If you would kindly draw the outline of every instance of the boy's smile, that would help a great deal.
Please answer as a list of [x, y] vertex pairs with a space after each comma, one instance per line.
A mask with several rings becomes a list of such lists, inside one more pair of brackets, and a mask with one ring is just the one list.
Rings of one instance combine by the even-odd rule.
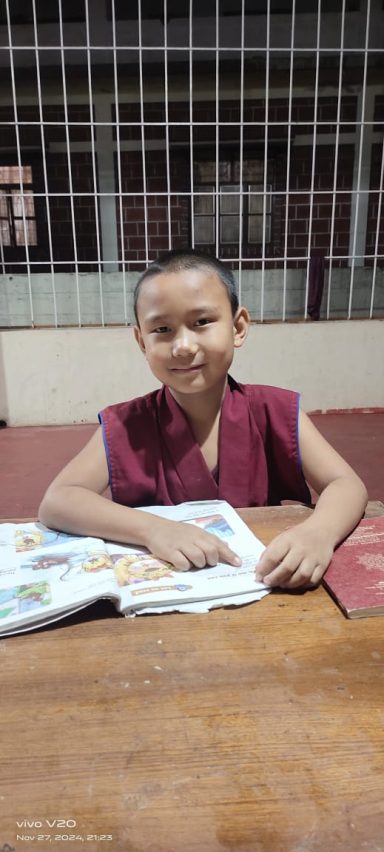
[[247, 311], [240, 307], [233, 317], [229, 299], [225, 287], [216, 274], [207, 269], [202, 267], [169, 273], [157, 274], [143, 282], [138, 301], [138, 317], [140, 326], [135, 328], [135, 337], [146, 357], [151, 370], [158, 380], [169, 387], [177, 401], [179, 396], [216, 391], [222, 393], [225, 386], [227, 373], [233, 358], [234, 348], [241, 346], [247, 334], [249, 319]]

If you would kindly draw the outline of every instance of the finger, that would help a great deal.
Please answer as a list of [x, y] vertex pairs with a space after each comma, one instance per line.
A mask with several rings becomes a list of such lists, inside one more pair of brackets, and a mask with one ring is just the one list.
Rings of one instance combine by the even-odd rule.
[[239, 566], [243, 563], [240, 557], [226, 545], [220, 542], [219, 555], [219, 560], [225, 562], [234, 566]]
[[289, 544], [282, 541], [275, 540], [272, 544], [265, 549], [256, 567], [256, 579], [264, 581], [267, 576], [282, 563], [289, 552]]
[[318, 565], [315, 569], [310, 582], [311, 586], [315, 587], [318, 586], [321, 581], [324, 574], [325, 574], [326, 569], [327, 568], [322, 565]]
[[167, 556], [167, 561], [168, 559], [177, 571], [188, 571], [192, 567], [191, 563], [181, 551], [177, 550]]
[[314, 585], [318, 585], [321, 581], [327, 569], [328, 565], [318, 565], [315, 570], [311, 581]]
[[206, 564], [212, 567], [217, 565], [220, 560], [219, 551], [218, 547], [214, 546], [215, 545], [205, 546]]
[[312, 585], [314, 573], [317, 567], [317, 566], [313, 559], [308, 558], [302, 560], [302, 561], [292, 575], [285, 581], [281, 583], [281, 588], [289, 589], [308, 588], [308, 586]]
[[281, 587], [287, 589], [295, 589], [307, 587], [312, 584], [312, 577], [316, 566], [311, 562], [304, 561], [297, 569], [286, 581], [281, 584]]
[[205, 550], [199, 545], [189, 543], [183, 546], [183, 551], [184, 555], [189, 561], [192, 567], [199, 568], [204, 568], [207, 564], [207, 560]]
[[276, 586], [280, 586], [284, 587], [301, 564], [302, 558], [290, 552], [281, 563], [274, 568], [270, 573], [264, 576], [263, 581], [266, 585], [275, 587]]
[[[199, 540], [199, 546], [202, 546], [207, 557], [207, 562], [210, 566], [215, 565], [220, 561], [228, 563], [235, 566], [239, 566], [243, 563], [240, 558], [223, 540], [212, 534], [209, 534], [209, 542], [205, 536], [204, 543]], [[213, 560], [215, 561], [208, 561], [208, 556]]]

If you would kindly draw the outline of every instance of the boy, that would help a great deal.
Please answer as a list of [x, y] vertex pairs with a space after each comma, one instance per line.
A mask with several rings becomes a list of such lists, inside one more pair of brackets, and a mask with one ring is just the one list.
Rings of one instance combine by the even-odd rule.
[[[311, 502], [307, 482], [321, 495], [310, 518], [276, 537], [265, 551], [257, 567], [257, 577], [269, 585], [290, 589], [319, 583], [330, 561], [335, 546], [352, 530], [363, 514], [368, 497], [364, 485], [350, 467], [329, 445], [298, 406], [298, 394], [276, 388], [238, 384], [227, 375], [235, 350], [244, 344], [250, 321], [248, 311], [238, 303], [233, 275], [219, 261], [195, 250], [170, 252], [151, 265], [141, 277], [135, 289], [136, 339], [154, 375], [163, 385], [160, 391], [108, 408], [99, 415], [101, 426], [83, 450], [66, 466], [49, 487], [40, 506], [39, 519], [49, 527], [143, 546], [181, 571], [225, 561], [237, 566], [241, 562], [225, 542], [193, 525], [177, 523], [138, 511], [134, 506], [157, 504], [173, 504], [187, 500], [222, 498], [236, 506], [279, 504], [283, 498]], [[109, 483], [113, 501], [102, 496]]]

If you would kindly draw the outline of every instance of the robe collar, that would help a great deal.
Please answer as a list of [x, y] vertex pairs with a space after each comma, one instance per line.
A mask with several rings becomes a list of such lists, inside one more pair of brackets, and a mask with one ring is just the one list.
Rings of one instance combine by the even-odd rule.
[[208, 467], [186, 416], [166, 385], [158, 392], [159, 421], [161, 425], [162, 438], [177, 474], [180, 486], [181, 500], [201, 500], [222, 499], [237, 507], [250, 505], [251, 458], [254, 451], [249, 406], [247, 397], [234, 380], [229, 375], [222, 405], [219, 426], [219, 473], [217, 482]]

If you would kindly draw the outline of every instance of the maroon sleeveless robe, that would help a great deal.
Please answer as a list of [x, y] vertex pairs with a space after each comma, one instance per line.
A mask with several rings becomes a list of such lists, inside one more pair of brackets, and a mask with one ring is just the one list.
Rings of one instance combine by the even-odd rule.
[[283, 500], [294, 500], [310, 504], [311, 497], [302, 472], [298, 442], [299, 395], [292, 391], [268, 386], [239, 384], [229, 377], [222, 407], [219, 429], [219, 469], [212, 473], [208, 468], [185, 415], [166, 386], [144, 396], [105, 408], [99, 415], [108, 463], [112, 498], [115, 502], [132, 507], [150, 505], [173, 505], [186, 501], [216, 499], [226, 500], [234, 507], [277, 505]]

